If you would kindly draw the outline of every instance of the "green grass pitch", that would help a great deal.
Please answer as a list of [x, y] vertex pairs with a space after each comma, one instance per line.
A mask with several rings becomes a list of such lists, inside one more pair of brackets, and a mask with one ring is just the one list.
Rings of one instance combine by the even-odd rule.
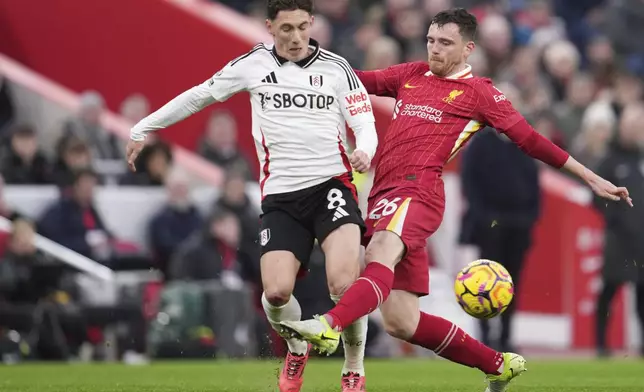
[[[0, 366], [0, 392], [225, 392], [262, 392], [277, 391], [276, 378], [280, 363], [276, 360], [235, 362], [221, 361], [197, 362], [188, 361], [161, 362], [148, 366], [125, 366], [116, 364], [74, 365], [26, 364], [11, 366]], [[512, 383], [510, 392], [644, 392], [644, 361], [622, 359], [610, 361], [581, 360], [541, 361], [529, 361], [527, 372]], [[367, 362], [367, 391], [375, 392], [484, 392], [484, 377], [477, 370], [466, 368], [440, 360], [400, 360], [392, 359]], [[334, 360], [311, 360], [306, 370], [303, 392], [339, 391], [339, 375], [341, 362]]]

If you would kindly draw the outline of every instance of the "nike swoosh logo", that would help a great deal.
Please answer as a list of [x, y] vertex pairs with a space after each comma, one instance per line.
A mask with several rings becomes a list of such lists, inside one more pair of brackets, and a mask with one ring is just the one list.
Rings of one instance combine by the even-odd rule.
[[324, 335], [322, 335], [321, 338], [323, 340], [328, 340], [335, 341], [339, 339], [336, 338], [328, 337]]
[[420, 86], [414, 86], [410, 85], [407, 83], [403, 86], [406, 88], [411, 89], [419, 87]]

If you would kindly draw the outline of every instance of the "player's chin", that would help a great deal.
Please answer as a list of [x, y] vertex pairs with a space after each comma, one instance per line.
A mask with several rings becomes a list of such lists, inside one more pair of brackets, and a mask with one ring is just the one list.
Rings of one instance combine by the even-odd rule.
[[435, 74], [439, 74], [442, 73], [444, 66], [442, 62], [431, 60], [429, 63], [431, 71]]

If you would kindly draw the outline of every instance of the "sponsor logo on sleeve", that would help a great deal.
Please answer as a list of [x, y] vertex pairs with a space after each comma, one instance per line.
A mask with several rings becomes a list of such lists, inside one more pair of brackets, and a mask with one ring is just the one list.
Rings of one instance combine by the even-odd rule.
[[363, 92], [359, 91], [348, 94], [345, 98], [345, 102], [347, 111], [349, 112], [350, 116], [354, 116], [365, 113], [371, 113], [373, 110], [371, 105], [369, 101], [368, 95]]

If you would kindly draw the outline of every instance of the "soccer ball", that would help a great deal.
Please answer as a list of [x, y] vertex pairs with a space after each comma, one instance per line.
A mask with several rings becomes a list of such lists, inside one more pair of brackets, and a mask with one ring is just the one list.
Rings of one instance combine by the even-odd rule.
[[454, 288], [457, 300], [459, 304], [466, 313], [476, 318], [483, 319], [488, 319], [502, 314], [511, 303], [514, 295], [514, 286], [512, 278], [506, 269], [500, 264], [494, 261], [481, 259], [474, 261], [469, 264], [459, 272], [456, 278]]

